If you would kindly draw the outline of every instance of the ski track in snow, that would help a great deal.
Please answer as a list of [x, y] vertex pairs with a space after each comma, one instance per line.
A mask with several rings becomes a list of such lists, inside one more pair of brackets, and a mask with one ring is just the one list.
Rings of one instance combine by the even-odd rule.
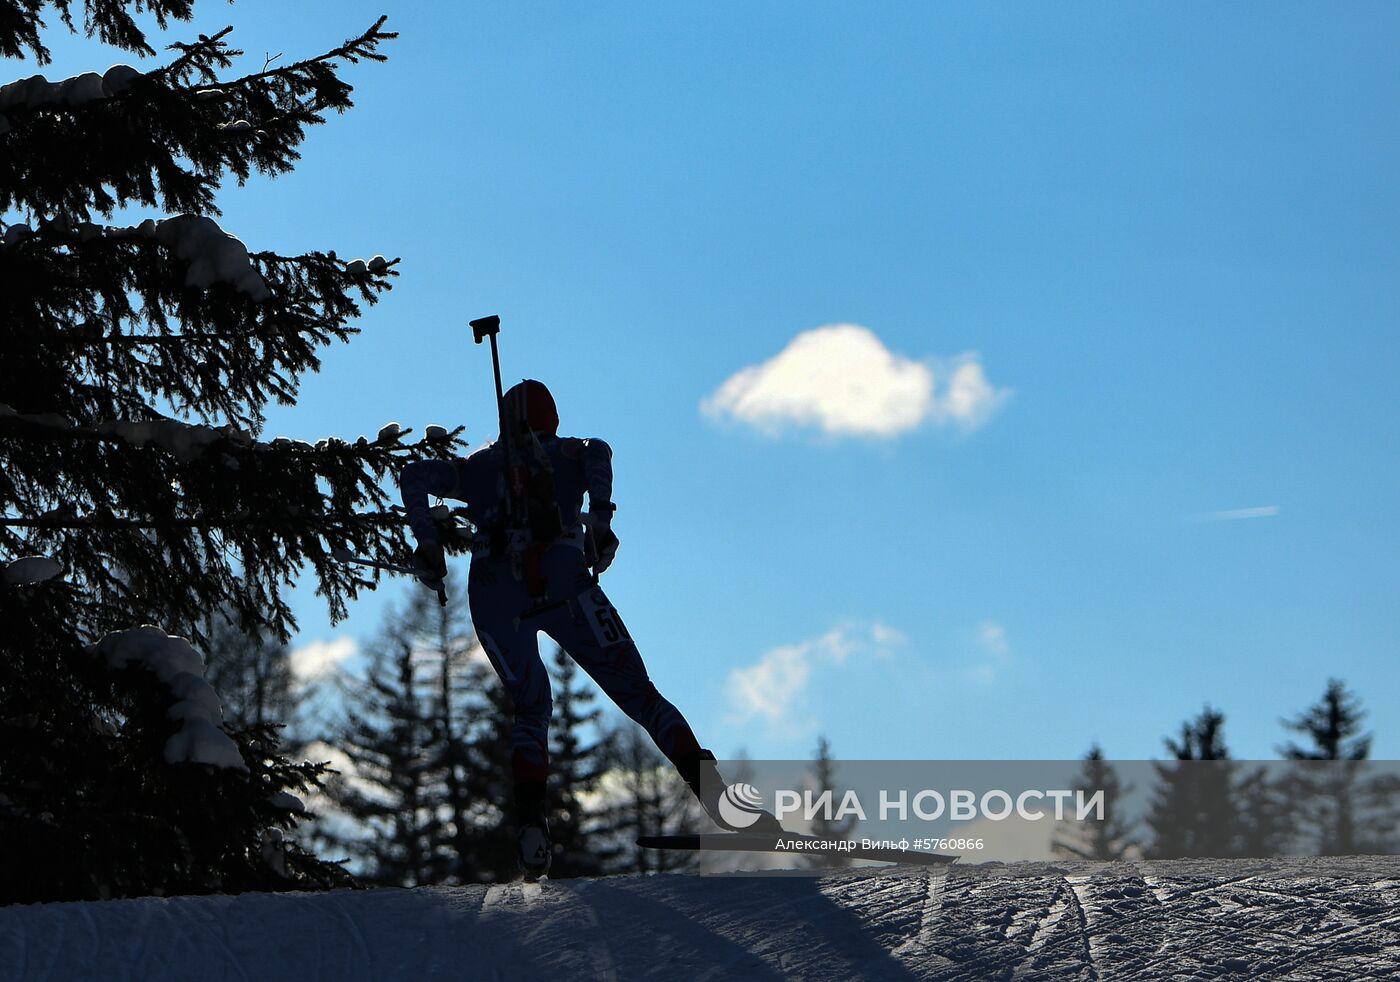
[[650, 876], [406, 890], [168, 898], [0, 908], [0, 980], [143, 979], [317, 980], [466, 979], [730, 980], [735, 979], [1027, 980], [1212, 979], [1377, 979], [1400, 977], [1400, 884], [1395, 857], [1325, 859], [984, 865], [932, 871], [907, 867], [849, 869], [821, 876]]

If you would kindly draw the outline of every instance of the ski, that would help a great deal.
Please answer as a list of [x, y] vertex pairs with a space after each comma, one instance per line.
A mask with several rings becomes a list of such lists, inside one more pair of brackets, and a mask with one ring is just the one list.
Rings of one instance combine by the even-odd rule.
[[945, 865], [956, 861], [958, 856], [930, 853], [881, 845], [866, 847], [854, 841], [835, 842], [806, 834], [787, 832], [781, 834], [738, 832], [708, 833], [640, 836], [635, 840], [638, 847], [659, 849], [767, 852], [801, 855], [843, 856], [856, 859], [915, 865]]

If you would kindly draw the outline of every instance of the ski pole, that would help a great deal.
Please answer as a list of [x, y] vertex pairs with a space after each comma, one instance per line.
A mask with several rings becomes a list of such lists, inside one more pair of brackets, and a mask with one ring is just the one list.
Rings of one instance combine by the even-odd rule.
[[[335, 560], [347, 564], [360, 565], [385, 571], [406, 574], [422, 580], [423, 571], [415, 567], [378, 561], [355, 556], [343, 547], [337, 547], [332, 550], [332, 556]], [[423, 580], [431, 588], [435, 588], [441, 606], [446, 606], [446, 594], [442, 579]]]

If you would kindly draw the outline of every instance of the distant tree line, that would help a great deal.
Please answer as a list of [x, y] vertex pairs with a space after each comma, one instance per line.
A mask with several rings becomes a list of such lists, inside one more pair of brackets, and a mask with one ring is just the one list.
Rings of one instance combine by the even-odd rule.
[[1331, 678], [1318, 702], [1281, 723], [1289, 733], [1299, 735], [1278, 747], [1281, 764], [1235, 762], [1224, 741], [1225, 714], [1207, 705], [1197, 716], [1182, 723], [1177, 736], [1163, 740], [1170, 759], [1153, 763], [1154, 779], [1147, 811], [1137, 818], [1124, 813], [1123, 800], [1134, 788], [1120, 784], [1117, 772], [1096, 743], [1085, 756], [1076, 788], [1103, 792], [1107, 810], [1101, 820], [1085, 821], [1055, 840], [1055, 852], [1067, 857], [1101, 860], [1132, 858], [1219, 857], [1263, 857], [1287, 854], [1343, 855], [1392, 853], [1396, 848], [1400, 817], [1400, 782], [1394, 773], [1379, 773], [1367, 766], [1373, 737], [1361, 727], [1366, 715], [1357, 696], [1339, 680]]
[[[286, 739], [318, 761], [329, 755], [346, 763], [329, 779], [314, 826], [319, 852], [347, 859], [363, 884], [409, 886], [507, 880], [515, 875], [510, 802], [510, 702], [476, 642], [462, 602], [438, 608], [425, 591], [388, 616], [360, 671], [338, 679], [340, 714], [322, 726], [318, 739]], [[1076, 787], [1087, 792], [1103, 791], [1104, 817], [1064, 828], [1054, 841], [1055, 852], [1068, 858], [1246, 857], [1291, 854], [1343, 855], [1394, 851], [1399, 817], [1394, 777], [1366, 773], [1372, 740], [1359, 699], [1339, 680], [1330, 680], [1319, 702], [1281, 723], [1294, 738], [1279, 746], [1279, 767], [1234, 761], [1225, 743], [1224, 714], [1208, 705], [1163, 742], [1168, 758], [1153, 763], [1146, 811], [1130, 815], [1125, 801], [1134, 791], [1097, 744], [1084, 756]], [[694, 854], [637, 849], [636, 836], [698, 829], [708, 821], [647, 736], [630, 721], [604, 715], [595, 691], [564, 651], [555, 648], [548, 659], [555, 695], [551, 736], [551, 826], [555, 843], [554, 877], [694, 869]], [[231, 639], [215, 648], [209, 677], [232, 682], [221, 693], [243, 725], [269, 724], [268, 706], [296, 715], [297, 696], [283, 645], [257, 647]], [[840, 797], [830, 743], [822, 736], [812, 756], [811, 787]], [[853, 820], [832, 821], [819, 812], [809, 831], [826, 839], [853, 835]]]

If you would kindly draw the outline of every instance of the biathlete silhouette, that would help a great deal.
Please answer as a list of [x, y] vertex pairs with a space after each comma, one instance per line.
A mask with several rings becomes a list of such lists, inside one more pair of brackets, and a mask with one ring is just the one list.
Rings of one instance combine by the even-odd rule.
[[[464, 501], [474, 532], [468, 581], [469, 608], [477, 637], [513, 703], [512, 769], [519, 863], [528, 880], [547, 873], [553, 853], [547, 819], [548, 735], [552, 709], [551, 683], [538, 649], [537, 632], [544, 631], [566, 651], [620, 709], [644, 728], [664, 756], [673, 764], [711, 818], [728, 830], [717, 807], [726, 786], [717, 770], [714, 754], [703, 748], [682, 713], [658, 691], [629, 632], [597, 578], [610, 567], [619, 547], [613, 523], [612, 450], [602, 439], [558, 436], [559, 416], [552, 394], [542, 382], [526, 378], [502, 394], [497, 340], [499, 317], [471, 321], [477, 343], [490, 338], [500, 425], [500, 438], [463, 458], [412, 462], [400, 472], [401, 497], [416, 544], [414, 566], [425, 585], [439, 590], [446, 573], [444, 552], [430, 513], [429, 496]], [[773, 815], [763, 812], [750, 830], [782, 831]]]

